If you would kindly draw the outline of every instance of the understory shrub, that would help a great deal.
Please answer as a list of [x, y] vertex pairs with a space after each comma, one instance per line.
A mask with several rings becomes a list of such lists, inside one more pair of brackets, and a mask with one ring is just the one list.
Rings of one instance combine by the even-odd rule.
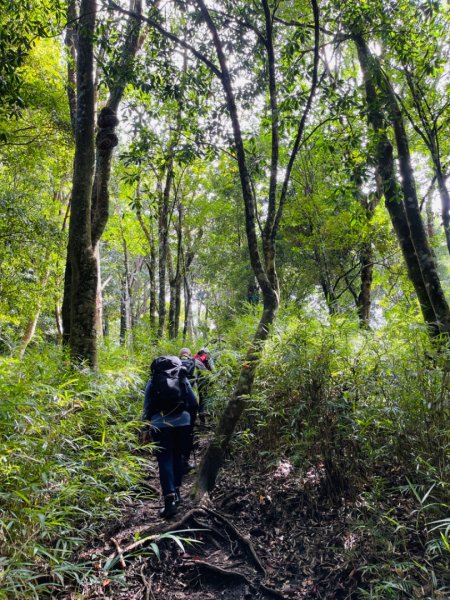
[[142, 404], [142, 369], [123, 357], [123, 349], [105, 352], [102, 357], [100, 373], [68, 369], [65, 365], [61, 350], [49, 345], [43, 346], [27, 354], [23, 362], [13, 358], [2, 358], [0, 364], [0, 478], [1, 482], [0, 545], [0, 598], [41, 598], [48, 590], [63, 587], [68, 578], [82, 581], [96, 576], [91, 567], [72, 562], [74, 551], [92, 539], [105, 521], [114, 518], [124, 504], [130, 502], [148, 465], [148, 459], [136, 451]]
[[[361, 331], [354, 322], [338, 317], [327, 324], [301, 314], [296, 320], [291, 316], [279, 320], [262, 354], [255, 390], [245, 419], [241, 424], [245, 439], [253, 444], [247, 447], [248, 455], [264, 454], [272, 463], [287, 457], [304, 475], [312, 470], [319, 475], [322, 501], [340, 504], [344, 497], [357, 505], [353, 525], [359, 536], [363, 530], [373, 542], [360, 558], [362, 563], [361, 576], [365, 585], [361, 592], [372, 598], [393, 598], [416, 597], [422, 587], [425, 591], [423, 597], [438, 598], [443, 589], [449, 552], [448, 489], [448, 439], [449, 350], [444, 342], [432, 341], [422, 326], [381, 328], [375, 331]], [[399, 556], [403, 556], [405, 564], [399, 568]]]

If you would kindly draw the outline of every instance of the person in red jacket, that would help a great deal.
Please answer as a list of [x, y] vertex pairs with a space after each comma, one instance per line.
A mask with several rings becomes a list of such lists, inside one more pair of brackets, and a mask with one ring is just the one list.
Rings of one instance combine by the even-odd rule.
[[[207, 348], [201, 348], [194, 357], [194, 359], [198, 366], [198, 374], [197, 385], [199, 400], [199, 408], [198, 413], [199, 419], [202, 424], [205, 424], [206, 403], [209, 392], [209, 387], [210, 385], [208, 373], [212, 371], [212, 362]], [[201, 369], [199, 365], [204, 366]]]

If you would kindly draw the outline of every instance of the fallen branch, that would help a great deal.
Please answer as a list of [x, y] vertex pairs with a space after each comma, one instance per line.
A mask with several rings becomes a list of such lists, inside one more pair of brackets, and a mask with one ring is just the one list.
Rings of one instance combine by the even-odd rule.
[[126, 565], [123, 554], [123, 551], [117, 540], [113, 537], [112, 536], [111, 541], [115, 546], [119, 560], [119, 563], [122, 569], [126, 570]]
[[257, 567], [260, 572], [266, 577], [266, 571], [250, 540], [241, 533], [230, 520], [225, 517], [221, 514], [207, 507], [203, 507], [203, 510], [210, 514], [227, 525], [231, 529], [235, 535], [242, 543], [245, 546]]

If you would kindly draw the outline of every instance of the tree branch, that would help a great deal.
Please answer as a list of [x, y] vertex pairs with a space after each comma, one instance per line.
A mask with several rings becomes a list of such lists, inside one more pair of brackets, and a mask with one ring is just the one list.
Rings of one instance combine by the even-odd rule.
[[292, 151], [289, 160], [281, 192], [278, 209], [271, 235], [274, 239], [278, 229], [286, 199], [292, 169], [299, 150], [306, 122], [312, 103], [318, 83], [319, 45], [320, 37], [319, 9], [317, 0], [311, 0], [312, 10], [313, 8], [315, 26], [314, 30], [315, 44], [313, 72], [312, 82], [310, 91], [306, 106], [300, 122]]
[[197, 58], [202, 62], [220, 79], [222, 75], [221, 70], [216, 67], [216, 65], [205, 56], [197, 50], [190, 44], [164, 28], [158, 23], [152, 19], [121, 7], [112, 0], [109, 0], [109, 6], [120, 13], [128, 15], [145, 22], [155, 29], [164, 36], [184, 48], [188, 50]]

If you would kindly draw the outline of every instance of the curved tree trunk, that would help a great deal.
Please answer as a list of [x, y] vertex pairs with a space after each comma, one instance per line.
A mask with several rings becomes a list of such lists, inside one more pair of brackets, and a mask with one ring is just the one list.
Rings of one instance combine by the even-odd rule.
[[417, 295], [424, 320], [430, 328], [431, 333], [436, 336], [440, 331], [440, 321], [430, 297], [413, 241], [401, 190], [396, 178], [393, 154], [393, 148], [387, 137], [385, 119], [376, 88], [378, 82], [374, 72], [375, 70], [371, 54], [362, 36], [357, 32], [352, 31], [352, 35], [355, 42], [364, 79], [368, 112], [368, 119], [374, 133], [377, 167], [387, 208], [403, 254], [409, 276]]
[[43, 280], [37, 307], [34, 315], [28, 322], [21, 340], [19, 353], [19, 357], [22, 359], [24, 355], [29, 344], [33, 338], [35, 333], [41, 310], [42, 299], [48, 283], [50, 275], [50, 269], [47, 269], [46, 273]]
[[260, 254], [256, 224], [257, 220], [257, 206], [253, 193], [233, 86], [221, 39], [204, 0], [195, 0], [203, 19], [211, 34], [220, 66], [220, 78], [225, 96], [232, 127], [245, 211], [246, 234], [251, 266], [262, 292], [263, 300], [263, 313], [252, 342], [249, 348], [234, 392], [226, 407], [214, 436], [208, 447], [199, 469], [196, 492], [198, 496], [214, 487], [217, 474], [221, 466], [232, 435], [246, 405], [247, 399], [251, 392], [260, 353], [269, 334], [270, 327], [276, 316], [279, 304], [279, 287], [275, 261], [276, 253], [276, 237], [282, 215], [292, 168], [300, 146], [307, 116], [309, 112], [317, 83], [317, 74], [319, 55], [319, 12], [317, 0], [311, 0], [314, 17], [314, 65], [311, 89], [304, 112], [300, 120], [277, 203], [277, 179], [279, 152], [279, 118], [277, 96], [276, 61], [273, 43], [273, 15], [270, 10], [267, 0], [262, 0], [266, 30], [264, 44], [267, 56], [268, 87], [270, 100], [271, 122], [271, 165], [269, 186], [267, 218], [262, 233], [263, 261]]
[[260, 360], [260, 354], [269, 335], [270, 327], [275, 320], [278, 308], [278, 295], [273, 293], [264, 298], [264, 306], [262, 315], [253, 339], [241, 368], [238, 381], [232, 396], [228, 402], [218, 424], [215, 434], [207, 449], [200, 464], [199, 473], [196, 484], [196, 492], [198, 496], [214, 488], [218, 472], [223, 462], [232, 436], [236, 426], [247, 404], [247, 400], [252, 390], [256, 369]]

